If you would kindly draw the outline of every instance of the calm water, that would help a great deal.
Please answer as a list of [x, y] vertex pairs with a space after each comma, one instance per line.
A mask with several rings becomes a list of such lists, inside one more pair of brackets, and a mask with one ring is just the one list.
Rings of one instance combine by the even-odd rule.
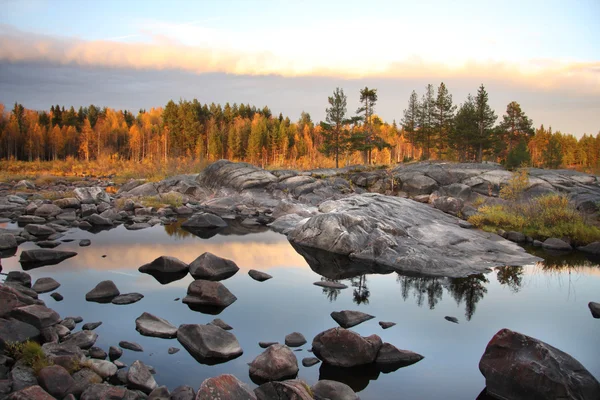
[[[156, 381], [172, 389], [185, 383], [197, 388], [204, 379], [224, 373], [231, 373], [254, 386], [249, 379], [247, 364], [260, 354], [259, 341], [283, 341], [286, 334], [296, 331], [303, 333], [309, 342], [297, 354], [300, 367], [299, 377], [311, 384], [336, 372], [319, 369], [321, 364], [308, 368], [301, 367], [300, 359], [313, 355], [307, 351], [314, 335], [336, 325], [329, 313], [346, 309], [364, 311], [377, 317], [352, 329], [363, 335], [377, 334], [397, 347], [414, 351], [426, 357], [421, 362], [388, 374], [361, 373], [344, 379], [360, 392], [361, 399], [419, 398], [424, 399], [475, 399], [486, 384], [478, 369], [478, 362], [490, 338], [501, 328], [509, 328], [540, 339], [574, 356], [596, 377], [600, 379], [600, 321], [593, 319], [587, 305], [588, 301], [600, 301], [600, 267], [581, 256], [549, 258], [546, 264], [499, 270], [462, 279], [431, 279], [400, 276], [396, 274], [363, 276], [342, 280], [350, 288], [338, 291], [328, 291], [311, 284], [321, 278], [292, 247], [284, 236], [268, 231], [244, 235], [219, 235], [203, 240], [172, 227], [156, 227], [131, 233], [122, 227], [94, 234], [76, 229], [72, 230], [64, 237], [74, 239], [91, 238], [91, 247], [78, 247], [77, 242], [61, 244], [56, 250], [75, 250], [79, 255], [54, 266], [47, 266], [29, 271], [33, 279], [50, 275], [63, 285], [57, 291], [64, 295], [65, 301], [56, 302], [47, 293], [39, 296], [63, 316], [81, 315], [86, 322], [104, 321], [96, 331], [100, 336], [96, 344], [106, 350], [121, 340], [136, 341], [146, 349], [142, 354], [124, 350], [122, 361], [128, 364], [138, 359], [157, 368]], [[135, 329], [135, 319], [146, 310], [175, 324], [210, 322], [215, 316], [195, 312], [174, 298], [184, 298], [191, 276], [163, 286], [151, 276], [137, 272], [138, 267], [162, 255], [174, 256], [189, 263], [205, 251], [234, 260], [240, 268], [238, 274], [223, 282], [239, 299], [218, 316], [231, 325], [244, 351], [241, 357], [223, 364], [208, 366], [197, 363], [176, 340], [143, 337]], [[100, 280], [113, 279], [122, 293], [138, 291], [146, 296], [140, 302], [125, 306], [85, 302], [84, 297]], [[37, 247], [31, 243], [20, 246], [17, 256], [2, 260], [3, 272], [21, 269], [17, 258], [21, 250]], [[248, 269], [258, 269], [273, 275], [274, 279], [261, 283], [252, 280], [247, 274]], [[392, 321], [398, 324], [387, 330], [380, 329], [377, 321]], [[183, 348], [177, 355], [167, 355], [167, 349], [172, 346]], [[455, 324], [446, 321], [443, 316], [456, 316], [461, 323]]]

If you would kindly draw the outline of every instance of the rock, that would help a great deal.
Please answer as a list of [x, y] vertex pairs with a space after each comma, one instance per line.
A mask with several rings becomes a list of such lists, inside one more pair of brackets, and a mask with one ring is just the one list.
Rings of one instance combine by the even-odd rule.
[[87, 301], [90, 301], [102, 303], [107, 303], [120, 294], [120, 293], [113, 281], [109, 280], [105, 280], [96, 285], [96, 287], [87, 293], [85, 297]]
[[66, 259], [76, 256], [77, 252], [40, 249], [36, 249], [32, 250], [25, 250], [21, 252], [20, 259], [23, 269], [27, 270], [47, 265], [54, 265]]
[[164, 319], [148, 313], [144, 312], [141, 316], [136, 319], [136, 330], [143, 335], [147, 336], [163, 338], [175, 338], [177, 335], [177, 328]]
[[57, 324], [52, 327], [56, 332], [60, 340], [61, 339], [62, 339], [71, 333], [71, 330], [70, 330], [66, 327], [65, 326], [60, 324]]
[[83, 330], [67, 336], [62, 342], [66, 344], [71, 344], [76, 346], [82, 349], [87, 349], [94, 345], [98, 337], [96, 333], [92, 331]]
[[173, 355], [171, 354], [175, 354], [180, 351], [180, 349], [175, 347], [169, 347], [168, 352], [168, 354]]
[[101, 325], [102, 325], [102, 322], [100, 321], [96, 322], [90, 322], [83, 325], [82, 328], [84, 330], [90, 330], [90, 331], [94, 330]]
[[18, 308], [12, 311], [11, 315], [16, 319], [34, 326], [39, 329], [45, 328], [54, 325], [60, 321], [60, 316], [53, 310], [41, 305], [29, 305], [27, 306]]
[[562, 240], [555, 238], [547, 238], [542, 244], [542, 248], [549, 250], [560, 251], [571, 251], [572, 247], [567, 243]]
[[533, 242], [533, 246], [538, 247], [542, 247], [543, 244], [544, 243], [538, 240], [534, 240]]
[[177, 333], [177, 339], [192, 356], [201, 363], [208, 364], [223, 362], [240, 356], [243, 352], [235, 336], [231, 333], [213, 325], [199, 325], [185, 324], [179, 326]]
[[138, 400], [139, 398], [136, 393], [132, 392], [121, 386], [115, 386], [103, 383], [104, 384], [96, 383], [98, 384], [93, 384], [85, 388], [85, 391], [81, 395], [80, 400], [115, 400], [119, 399], [126, 400]]
[[232, 330], [233, 328], [222, 320], [220, 319], [215, 319], [209, 323], [212, 325], [213, 325], [217, 326], [222, 329], [227, 330]]
[[233, 261], [219, 257], [209, 252], [205, 252], [193, 261], [189, 266], [190, 274], [196, 279], [215, 281], [227, 279], [235, 274], [240, 269]]
[[318, 358], [314, 357], [307, 357], [302, 359], [302, 364], [305, 367], [310, 367], [320, 363], [320, 360]]
[[359, 400], [359, 398], [352, 388], [345, 384], [341, 382], [330, 380], [320, 380], [310, 388], [316, 400], [317, 399], [342, 400]]
[[510, 399], [584, 399], [600, 399], [600, 383], [579, 362], [569, 355], [543, 342], [528, 336], [506, 329], [502, 329], [490, 340], [480, 361], [479, 368], [486, 380], [487, 392], [494, 397]]
[[313, 283], [314, 285], [326, 288], [333, 289], [346, 289], [348, 286], [344, 284], [338, 282], [326, 281], [318, 281]]
[[253, 279], [257, 281], [262, 282], [268, 280], [272, 278], [272, 276], [266, 273], [265, 273], [253, 269], [249, 270], [248, 275]]
[[60, 287], [60, 283], [57, 282], [57, 281], [50, 277], [44, 277], [36, 280], [36, 281], [32, 288], [35, 291], [40, 294], [42, 293], [46, 293], [54, 290]]
[[37, 379], [33, 370], [33, 369], [25, 365], [22, 361], [18, 361], [11, 370], [9, 374], [9, 378], [12, 382], [12, 391], [19, 391], [28, 387], [33, 386], [38, 384]]
[[274, 381], [265, 383], [256, 388], [254, 392], [256, 395], [257, 400], [269, 400], [273, 399], [282, 400], [312, 400], [313, 396], [309, 392], [309, 388], [307, 384], [300, 380], [285, 380], [287, 381], [280, 382]]
[[92, 346], [88, 351], [89, 356], [93, 359], [104, 360], [106, 359], [107, 355], [107, 353], [102, 349], [98, 347], [94, 346]]
[[142, 294], [138, 293], [130, 293], [126, 294], [122, 294], [115, 297], [111, 300], [112, 305], [113, 304], [120, 305], [125, 305], [135, 303], [139, 301], [144, 297]]
[[383, 329], [387, 329], [396, 325], [396, 323], [392, 322], [388, 322], [380, 321], [379, 324]]
[[60, 365], [66, 369], [69, 369], [85, 360], [85, 356], [82, 350], [74, 344], [66, 343], [46, 343], [42, 346], [42, 350], [48, 359], [50, 361], [56, 365]]
[[0, 250], [5, 250], [17, 248], [18, 244], [13, 234], [7, 233], [0, 233]]
[[78, 225], [79, 229], [86, 230], [90, 230], [94, 227], [87, 221], [80, 221]]
[[90, 246], [91, 244], [91, 240], [89, 239], [81, 239], [79, 242], [79, 246], [84, 247]]
[[402, 190], [412, 195], [429, 194], [435, 190], [438, 186], [437, 182], [431, 178], [423, 175], [416, 175], [403, 182]]
[[351, 367], [365, 364], [369, 364], [374, 362], [382, 345], [381, 337], [374, 335], [367, 337], [363, 337], [352, 331], [341, 328], [332, 328], [315, 336], [312, 343], [312, 348], [315, 356], [331, 365], [341, 367]]
[[57, 241], [53, 240], [46, 240], [42, 241], [39, 241], [35, 244], [41, 248], [53, 248], [58, 247], [61, 243]]
[[22, 189], [34, 190], [37, 188], [36, 187], [34, 183], [28, 180], [21, 180], [13, 187], [15, 191], [16, 190], [24, 190]]
[[511, 231], [507, 231], [505, 237], [506, 239], [516, 243], [525, 243], [527, 240], [527, 238], [523, 233], [519, 232]]
[[123, 352], [119, 347], [114, 346], [110, 346], [108, 356], [109, 354], [109, 359], [112, 361], [119, 359], [122, 356]]
[[15, 282], [5, 282], [2, 291], [9, 291], [14, 294], [18, 297], [19, 301], [28, 305], [37, 304], [41, 305], [41, 303], [34, 301], [39, 298], [39, 294], [32, 289], [19, 284]]
[[261, 188], [271, 183], [275, 183], [278, 179], [271, 173], [247, 163], [236, 163], [226, 160], [220, 160], [205, 168], [198, 176], [196, 180], [201, 186], [209, 188], [222, 188], [220, 187], [230, 188], [239, 191], [251, 188]]
[[305, 338], [301, 333], [298, 332], [294, 332], [285, 336], [285, 344], [290, 347], [299, 347], [303, 345], [307, 342]]
[[142, 346], [134, 342], [124, 341], [120, 341], [119, 344], [120, 347], [126, 349], [133, 351], [139, 352], [143, 352], [144, 351]]
[[61, 208], [53, 204], [43, 204], [36, 209], [35, 210], [34, 215], [39, 217], [46, 218], [54, 217], [62, 213], [63, 212]]
[[223, 219], [216, 215], [208, 213], [199, 213], [193, 215], [184, 222], [182, 223], [181, 227], [189, 230], [208, 229], [221, 229], [227, 227], [227, 224]]
[[585, 246], [581, 246], [577, 248], [580, 251], [590, 254], [596, 255], [600, 255], [600, 242], [597, 241], [589, 244]]
[[72, 316], [64, 318], [67, 319], [72, 319], [77, 325], [77, 323], [81, 323], [83, 320], [84, 319], [80, 316]]
[[9, 316], [14, 309], [25, 306], [25, 305], [34, 304], [35, 300], [19, 291], [5, 285], [0, 287], [0, 317], [4, 317]]
[[361, 323], [369, 320], [375, 318], [374, 316], [364, 313], [357, 311], [344, 310], [339, 312], [335, 312], [335, 311], [330, 314], [333, 319], [343, 328], [349, 328], [357, 325]]
[[134, 231], [139, 230], [150, 228], [152, 226], [148, 223], [132, 223], [134, 224], [129, 224], [125, 225], [125, 228], [128, 230]]
[[24, 322], [14, 319], [4, 319], [0, 318], [0, 351], [4, 350], [9, 343], [22, 343], [28, 340], [32, 340], [35, 341], [40, 339], [40, 330], [34, 326]]
[[46, 220], [45, 218], [33, 215], [22, 215], [17, 218], [18, 225], [21, 226], [29, 224], [43, 224], [47, 221]]
[[79, 199], [72, 197], [68, 197], [70, 198], [64, 198], [53, 201], [53, 204], [57, 206], [62, 209], [79, 209], [81, 206]]
[[194, 400], [195, 398], [195, 392], [193, 388], [189, 386], [179, 386], [171, 392], [170, 399], [171, 400]]
[[101, 216], [97, 214], [91, 214], [90, 216], [86, 217], [86, 221], [90, 223], [91, 225], [96, 226], [113, 226], [113, 222], [109, 219]]
[[75, 329], [76, 325], [75, 321], [71, 318], [66, 318], [58, 323], [66, 327], [71, 331]]
[[5, 399], [9, 400], [55, 400], [55, 398], [42, 389], [39, 385], [36, 384], [20, 390], [16, 390], [13, 385], [14, 392]]
[[521, 247], [501, 239], [496, 235], [480, 231], [460, 228], [456, 223], [456, 218], [422, 204], [406, 199], [370, 193], [324, 202], [318, 207], [322, 214], [311, 217], [289, 233], [288, 238], [296, 250], [305, 257], [313, 269], [314, 254], [317, 249], [343, 256], [351, 256], [353, 262], [361, 262], [369, 266], [377, 267], [381, 273], [394, 271], [406, 274], [423, 274], [431, 276], [458, 277], [487, 271], [490, 267], [507, 265], [522, 265], [541, 260], [526, 253]]
[[97, 203], [95, 204], [104, 203], [110, 203], [110, 198], [103, 188], [99, 187], [83, 187], [81, 188], [77, 188], [73, 191], [75, 196], [81, 203], [90, 204]]
[[141, 266], [138, 270], [144, 273], [156, 272], [161, 273], [170, 273], [187, 272], [189, 268], [187, 264], [174, 257], [162, 256], [157, 258], [150, 263]]
[[457, 318], [456, 317], [448, 316], [443, 317], [448, 321], [454, 323], [458, 324], [459, 322]]
[[22, 197], [15, 195], [7, 195], [5, 198], [8, 202], [17, 204], [21, 205], [25, 205], [29, 202]]
[[261, 348], [267, 348], [273, 345], [275, 345], [279, 343], [277, 342], [266, 342], [262, 341], [258, 343]]
[[40, 385], [46, 392], [55, 397], [61, 399], [68, 393], [70, 388], [75, 382], [67, 370], [59, 365], [53, 365], [51, 366], [45, 367], [40, 370], [37, 377]]
[[464, 205], [463, 201], [453, 197], [441, 196], [435, 198], [432, 203], [435, 208], [449, 214], [457, 216], [461, 211]]
[[31, 277], [28, 273], [21, 271], [10, 271], [6, 277], [5, 282], [14, 282], [28, 288], [31, 288], [31, 281], [32, 283]]
[[222, 284], [223, 283], [203, 280], [194, 280], [189, 286], [187, 291], [188, 295], [181, 301], [186, 304], [196, 306], [205, 306], [219, 308], [224, 308], [230, 305], [238, 299]]
[[600, 303], [594, 302], [590, 302], [588, 305], [593, 317], [597, 319], [600, 318]]
[[168, 400], [170, 399], [170, 395], [167, 387], [165, 386], [161, 386], [156, 388], [149, 394], [148, 399], [149, 400]]
[[86, 362], [86, 366], [89, 368], [99, 376], [104, 379], [106, 379], [116, 374], [118, 369], [116, 365], [109, 361], [104, 360], [100, 359], [91, 359]]
[[145, 393], [149, 393], [158, 386], [151, 373], [147, 366], [137, 359], [129, 368], [127, 373], [128, 387], [132, 389], [140, 390]]
[[98, 210], [95, 204], [81, 204], [81, 217], [83, 218], [91, 216], [92, 214], [96, 214]]
[[402, 367], [405, 367], [413, 364], [425, 358], [419, 354], [406, 350], [401, 350], [388, 343], [383, 343], [375, 361], [380, 370], [385, 373], [394, 371]]
[[250, 365], [250, 376], [253, 381], [260, 384], [269, 381], [291, 379], [296, 377], [299, 371], [297, 359], [294, 353], [286, 346], [278, 344], [269, 347], [262, 353], [254, 359]]
[[214, 399], [227, 400], [256, 400], [256, 397], [252, 389], [247, 385], [232, 375], [226, 374], [204, 380], [198, 390], [196, 396], [196, 400], [210, 400]]

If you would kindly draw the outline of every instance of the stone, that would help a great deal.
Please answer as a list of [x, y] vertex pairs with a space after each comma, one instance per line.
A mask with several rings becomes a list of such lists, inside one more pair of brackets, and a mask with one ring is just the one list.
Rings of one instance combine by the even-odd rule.
[[411, 365], [423, 359], [422, 355], [406, 350], [399, 349], [388, 343], [383, 343], [379, 351], [375, 361], [377, 365], [382, 372], [391, 372], [403, 367]]
[[7, 290], [16, 295], [20, 301], [28, 305], [35, 304], [41, 305], [41, 303], [34, 301], [39, 298], [39, 294], [32, 289], [24, 286], [16, 282], [5, 282], [2, 290]]
[[25, 365], [22, 361], [18, 361], [11, 370], [9, 374], [9, 378], [12, 382], [12, 391], [19, 391], [28, 387], [33, 386], [38, 384], [38, 382], [34, 372], [32, 368]]
[[137, 400], [139, 397], [133, 392], [128, 390], [124, 387], [120, 386], [115, 386], [104, 383], [97, 383], [95, 384], [89, 385], [81, 395], [80, 400], [128, 400]]
[[39, 217], [46, 218], [54, 217], [62, 213], [63, 212], [61, 208], [53, 204], [43, 204], [37, 208], [34, 213], [34, 215]]
[[175, 354], [180, 351], [180, 349], [175, 347], [169, 347], [168, 352], [169, 355]]
[[95, 204], [81, 204], [81, 217], [84, 218], [92, 215], [97, 213], [97, 208]]
[[31, 277], [28, 273], [21, 271], [10, 271], [6, 277], [5, 282], [14, 282], [28, 288], [31, 288], [31, 281], [32, 283]]
[[435, 198], [432, 203], [435, 208], [449, 214], [457, 216], [461, 211], [464, 205], [463, 200], [452, 197], [445, 196], [441, 196]]
[[402, 190], [412, 195], [429, 194], [435, 190], [438, 186], [437, 182], [431, 178], [423, 175], [416, 175], [404, 181], [402, 186]]
[[380, 321], [379, 324], [383, 329], [387, 329], [396, 325], [396, 323], [392, 322], [388, 322]]
[[268, 342], [262, 341], [258, 343], [260, 348], [267, 348], [273, 345], [275, 345], [279, 343], [277, 342]]
[[240, 269], [233, 261], [219, 257], [209, 252], [205, 252], [194, 260], [189, 266], [190, 273], [195, 279], [199, 279], [213, 281], [218, 281], [230, 278], [232, 276]]
[[96, 226], [113, 226], [113, 221], [107, 218], [101, 216], [97, 214], [93, 214], [87, 217], [86, 216], [86, 221], [90, 223], [91, 225]]
[[314, 357], [307, 357], [302, 359], [302, 365], [305, 367], [310, 367], [315, 365], [321, 362], [318, 358]]
[[89, 356], [93, 359], [104, 360], [106, 359], [107, 355], [107, 354], [102, 348], [94, 346], [92, 346], [88, 351]]
[[600, 398], [600, 383], [579, 362], [569, 355], [537, 339], [506, 329], [502, 329], [490, 340], [480, 361], [479, 368], [485, 378], [487, 391], [493, 397], [518, 400], [523, 399], [596, 399]]
[[45, 367], [40, 370], [37, 377], [40, 385], [46, 392], [55, 397], [61, 399], [67, 395], [70, 389], [75, 382], [74, 380], [66, 369], [59, 365], [50, 365], [52, 366]]
[[6, 199], [8, 202], [17, 204], [21, 205], [25, 205], [29, 202], [22, 197], [15, 195], [8, 195], [7, 194]]
[[316, 384], [311, 387], [311, 390], [316, 399], [343, 400], [359, 400], [359, 398], [355, 392], [347, 385], [341, 382], [330, 380], [319, 380]]
[[181, 227], [188, 230], [192, 231], [202, 229], [221, 229], [227, 227], [227, 224], [223, 219], [216, 215], [208, 213], [197, 213], [188, 218], [185, 222], [182, 223]]
[[257, 383], [262, 383], [270, 381], [279, 380], [291, 379], [296, 377], [299, 371], [297, 359], [294, 353], [286, 346], [280, 344], [276, 344], [268, 347], [265, 351], [255, 358], [250, 364], [250, 370], [249, 372], [251, 379]]
[[76, 346], [82, 349], [87, 349], [94, 345], [99, 335], [92, 331], [84, 330], [72, 334], [67, 336], [62, 342], [66, 344], [71, 344]]
[[170, 396], [170, 400], [194, 400], [195, 398], [195, 392], [193, 388], [189, 386], [179, 386], [172, 391]]
[[152, 226], [148, 223], [134, 223], [132, 224], [126, 224], [125, 227], [128, 230], [134, 231], [139, 230], [150, 228]]
[[99, 187], [82, 187], [80, 188], [76, 188], [73, 192], [75, 196], [81, 203], [90, 204], [97, 203], [95, 204], [104, 203], [110, 203], [110, 198], [103, 188]]
[[128, 387], [131, 389], [136, 389], [148, 394], [149, 393], [158, 386], [151, 373], [147, 366], [142, 362], [138, 360], [131, 364], [127, 373]]
[[29, 304], [33, 304], [35, 300], [12, 288], [5, 285], [0, 287], [0, 317], [5, 317], [9, 316], [14, 309], [22, 307]]
[[156, 388], [148, 395], [148, 400], [168, 400], [170, 399], [170, 395], [167, 387], [165, 386], [160, 386]]
[[549, 250], [565, 252], [573, 250], [572, 249], [572, 247], [567, 243], [562, 240], [555, 238], [547, 238], [542, 244], [542, 248]]
[[46, 219], [42, 217], [33, 215], [22, 215], [17, 218], [18, 225], [21, 226], [29, 224], [44, 224], [46, 221]]
[[209, 324], [217, 326], [222, 329], [227, 330], [232, 330], [233, 328], [222, 320], [220, 319], [214, 319], [214, 320], [209, 323]]
[[61, 321], [58, 323], [66, 327], [71, 331], [75, 329], [76, 325], [75, 321], [71, 318], [66, 318]]
[[527, 238], [523, 233], [519, 232], [511, 231], [507, 231], [505, 237], [506, 239], [516, 243], [525, 243], [527, 240]]
[[113, 281], [109, 280], [105, 280], [97, 284], [95, 288], [88, 292], [85, 297], [87, 301], [90, 301], [102, 303], [107, 303], [120, 294], [120, 293]]
[[213, 325], [201, 325], [185, 324], [179, 326], [177, 333], [177, 339], [190, 354], [198, 361], [205, 364], [212, 364], [226, 361], [240, 356], [243, 352], [236, 337], [231, 333]]
[[220, 160], [206, 167], [198, 176], [196, 180], [201, 186], [209, 188], [219, 188], [224, 187], [233, 189], [239, 191], [252, 188], [261, 188], [271, 183], [277, 182], [278, 178], [271, 173], [247, 163], [236, 163], [226, 160]]
[[253, 279], [260, 282], [263, 282], [272, 278], [272, 276], [266, 273], [252, 269], [248, 271], [248, 275]]
[[600, 303], [595, 302], [591, 302], [587, 304], [591, 312], [593, 317], [597, 319], [600, 318]]
[[53, 248], [58, 247], [61, 243], [57, 241], [53, 240], [45, 240], [41, 241], [35, 242], [38, 247], [46, 249], [47, 248]]
[[238, 299], [221, 283], [217, 282], [204, 280], [195, 280], [188, 286], [187, 295], [182, 301], [186, 304], [196, 306], [205, 306], [219, 308], [226, 308]]
[[91, 245], [91, 240], [89, 239], [81, 239], [79, 242], [79, 246], [82, 247], [86, 247]]
[[187, 272], [189, 268], [187, 264], [178, 259], [174, 257], [164, 256], [160, 256], [151, 262], [138, 268], [139, 272], [148, 273], [153, 272], [166, 273], [170, 273]]
[[196, 396], [196, 400], [210, 400], [214, 399], [227, 400], [256, 400], [256, 397], [253, 391], [249, 386], [242, 382], [234, 376], [229, 374], [225, 374], [204, 380], [198, 390]]
[[109, 361], [101, 359], [90, 359], [84, 364], [99, 376], [104, 379], [106, 379], [116, 374], [118, 369], [116, 365]]
[[41, 305], [30, 305], [28, 306], [21, 307], [12, 311], [11, 315], [16, 319], [34, 326], [39, 329], [45, 328], [54, 325], [60, 321], [60, 316], [53, 310]]
[[122, 356], [123, 352], [119, 347], [114, 346], [110, 346], [108, 356], [109, 354], [109, 359], [112, 361], [119, 359]]
[[444, 317], [447, 321], [458, 324], [459, 322], [457, 318], [452, 316], [446, 316]]
[[363, 337], [352, 331], [341, 328], [331, 328], [315, 336], [312, 343], [312, 348], [316, 357], [331, 365], [346, 368], [360, 365], [369, 364], [374, 362], [382, 345], [382, 341], [380, 337], [376, 335], [372, 335], [367, 337]]
[[318, 281], [313, 283], [314, 285], [330, 289], [346, 289], [348, 286], [344, 284], [338, 282], [326, 281]]
[[0, 250], [7, 250], [17, 248], [18, 244], [16, 240], [14, 235], [9, 233], [0, 233]]
[[28, 269], [35, 268], [47, 265], [53, 265], [72, 257], [76, 256], [77, 252], [40, 249], [35, 249], [31, 250], [26, 250], [22, 251], [19, 260], [23, 267], [23, 269]]
[[4, 350], [9, 343], [22, 343], [28, 340], [32, 340], [35, 341], [40, 339], [40, 330], [34, 326], [24, 322], [14, 319], [6, 319], [0, 318], [0, 351]]
[[175, 338], [177, 335], [177, 328], [166, 320], [151, 314], [144, 312], [141, 316], [136, 319], [136, 330], [143, 335], [147, 336], [163, 338]]
[[32, 289], [38, 293], [38, 294], [50, 292], [60, 287], [60, 283], [57, 282], [57, 281], [50, 277], [44, 277], [36, 280], [35, 284], [33, 285]]
[[119, 345], [121, 348], [131, 350], [131, 351], [142, 352], [144, 351], [142, 346], [134, 342], [125, 341], [121, 341], [120, 340]]
[[142, 294], [138, 293], [129, 293], [127, 294], [121, 294], [113, 298], [111, 301], [112, 304], [121, 305], [133, 304], [139, 301], [144, 297]]
[[101, 325], [102, 325], [102, 322], [100, 321], [96, 322], [89, 322], [83, 325], [82, 328], [83, 330], [87, 330], [91, 331], [94, 330]]
[[307, 342], [305, 338], [301, 333], [298, 332], [294, 332], [285, 336], [285, 344], [290, 347], [299, 347], [303, 345]]
[[364, 313], [357, 311], [344, 310], [339, 312], [335, 312], [335, 311], [330, 314], [333, 319], [343, 328], [349, 328], [357, 325], [361, 323], [369, 320], [375, 318], [374, 316]]
[[577, 248], [578, 250], [589, 254], [596, 255], [600, 255], [600, 242], [596, 241], [598, 242], [593, 242], [585, 246], [581, 246]]
[[60, 324], [57, 324], [52, 327], [56, 332], [60, 340], [61, 339], [62, 339], [71, 333], [71, 330], [70, 330], [66, 327], [65, 326]]
[[282, 382], [274, 381], [265, 383], [256, 388], [254, 392], [256, 395], [257, 400], [269, 400], [273, 399], [282, 400], [312, 400], [313, 396], [309, 391], [308, 385], [304, 382], [300, 380], [287, 380]]
[[46, 343], [42, 346], [42, 350], [50, 362], [56, 365], [60, 365], [66, 369], [69, 369], [85, 360], [85, 356], [82, 349], [73, 344], [67, 343]]
[[9, 400], [55, 400], [55, 398], [41, 388], [39, 385], [36, 384], [17, 391], [14, 387], [13, 388], [14, 392], [5, 399]]
[[66, 198], [58, 199], [54, 201], [53, 200], [53, 204], [63, 209], [67, 208], [68, 209], [79, 209], [81, 206], [79, 199], [73, 197], [70, 197]]

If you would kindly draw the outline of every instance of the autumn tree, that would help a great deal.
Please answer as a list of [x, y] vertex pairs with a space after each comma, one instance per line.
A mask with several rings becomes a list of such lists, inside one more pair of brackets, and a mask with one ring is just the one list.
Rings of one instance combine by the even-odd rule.
[[321, 151], [328, 156], [334, 154], [335, 158], [336, 168], [339, 168], [339, 154], [345, 147], [348, 141], [348, 132], [344, 126], [347, 122], [346, 120], [347, 104], [347, 97], [342, 89], [338, 87], [333, 93], [333, 95], [328, 97], [328, 102], [330, 106], [326, 110], [326, 122], [321, 123], [323, 130], [324, 142]]
[[544, 164], [546, 168], [556, 169], [561, 165], [563, 157], [560, 140], [558, 135], [550, 135], [547, 145], [543, 152], [543, 156]]

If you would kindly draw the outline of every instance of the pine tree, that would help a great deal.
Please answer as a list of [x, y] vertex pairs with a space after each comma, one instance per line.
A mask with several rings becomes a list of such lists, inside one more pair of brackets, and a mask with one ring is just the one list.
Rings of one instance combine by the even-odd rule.
[[426, 91], [422, 98], [420, 105], [418, 123], [420, 140], [424, 145], [425, 152], [424, 150], [423, 158], [429, 159], [431, 155], [432, 142], [434, 131], [435, 105], [434, 88], [432, 84], [427, 84]]
[[557, 134], [550, 136], [546, 147], [543, 152], [542, 156], [544, 160], [545, 167], [553, 169], [559, 168], [563, 160], [563, 155], [560, 140]]
[[532, 122], [521, 109], [521, 107], [517, 102], [513, 101], [507, 105], [506, 113], [503, 117], [503, 121], [500, 125], [498, 132], [500, 135], [499, 139], [501, 144], [497, 152], [500, 158], [505, 158], [511, 152], [517, 143], [524, 142], [525, 146], [532, 135], [533, 137], [534, 131], [532, 127]]
[[478, 131], [476, 109], [476, 105], [474, 100], [470, 94], [469, 94], [466, 101], [461, 105], [454, 119], [454, 125], [449, 137], [450, 146], [457, 151], [460, 161], [464, 161], [471, 158], [470, 156], [473, 152], [474, 145], [477, 137]]
[[413, 90], [409, 99], [408, 108], [404, 110], [404, 114], [401, 122], [403, 130], [405, 131], [412, 146], [411, 153], [411, 158], [414, 158], [414, 149], [418, 142], [417, 134], [419, 128], [418, 124], [419, 116], [419, 108], [420, 106], [416, 92]]
[[366, 164], [371, 164], [371, 154], [372, 150], [375, 146], [374, 136], [371, 119], [374, 114], [374, 106], [377, 101], [377, 89], [370, 89], [366, 87], [360, 91], [360, 101], [363, 105], [355, 113], [362, 118], [363, 124], [363, 130], [353, 137], [354, 149], [364, 152], [364, 159]]
[[336, 168], [339, 168], [339, 153], [344, 150], [348, 140], [348, 131], [343, 127], [346, 123], [347, 101], [347, 97], [342, 89], [338, 87], [334, 91], [332, 96], [328, 97], [328, 102], [330, 106], [326, 110], [326, 122], [321, 123], [323, 130], [324, 141], [323, 145], [319, 150], [329, 157], [332, 153], [335, 156]]
[[492, 144], [492, 128], [497, 118], [494, 112], [488, 104], [488, 94], [484, 87], [483, 83], [479, 88], [475, 101], [475, 110], [477, 121], [477, 135], [475, 143], [474, 143], [477, 148], [477, 162], [482, 162], [484, 150], [489, 149]]
[[442, 82], [439, 87], [437, 97], [435, 102], [434, 123], [434, 127], [437, 137], [437, 142], [438, 158], [442, 158], [445, 154], [445, 150], [448, 145], [449, 137], [456, 108], [452, 103], [452, 96], [448, 91], [444, 83]]

